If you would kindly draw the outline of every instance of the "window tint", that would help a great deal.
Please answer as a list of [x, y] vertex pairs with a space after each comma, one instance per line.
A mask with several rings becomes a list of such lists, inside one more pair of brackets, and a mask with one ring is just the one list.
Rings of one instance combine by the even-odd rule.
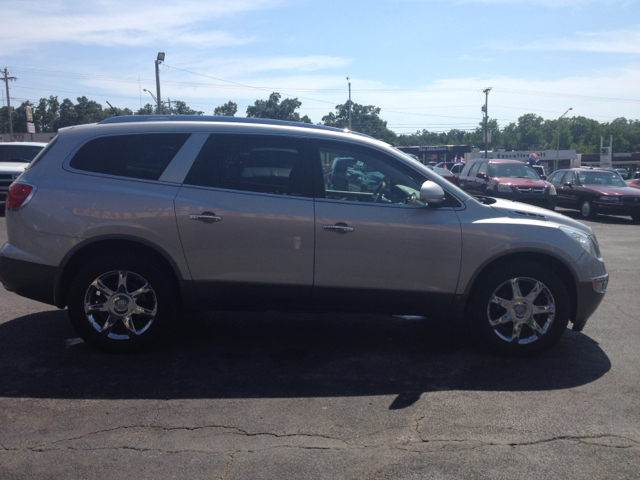
[[490, 177], [522, 178], [539, 179], [540, 177], [530, 165], [522, 163], [496, 163], [490, 165]]
[[[323, 189], [318, 196], [338, 200], [386, 204], [423, 204], [418, 200], [421, 185], [424, 180], [420, 175], [388, 156], [368, 149], [337, 143], [319, 143], [316, 158], [320, 165], [330, 165], [328, 172], [324, 176]], [[318, 167], [315, 171], [325, 171]]]
[[247, 135], [220, 135], [212, 134], [204, 145], [185, 180], [185, 184], [252, 192], [300, 196], [310, 196], [310, 175], [308, 166], [304, 159], [305, 141], [301, 139], [275, 136]]
[[69, 164], [71, 168], [95, 173], [149, 180], [158, 180], [165, 169], [189, 137], [190, 133], [184, 134], [145, 134], [119, 135], [102, 137], [91, 140], [79, 149]]
[[552, 183], [556, 185], [561, 185], [563, 184], [562, 180], [565, 175], [565, 172], [558, 172], [553, 174], [553, 176], [548, 180]]
[[573, 172], [566, 172], [563, 180], [563, 184], [567, 183], [576, 184], [575, 175], [575, 173]]
[[474, 177], [476, 176], [480, 166], [483, 162], [476, 162], [478, 163], [474, 163], [471, 168], [468, 175], [472, 177]]
[[26, 163], [31, 162], [43, 148], [43, 146], [13, 145], [2, 145], [0, 148], [0, 162], [11, 162], [20, 163], [18, 162]]
[[592, 172], [579, 172], [578, 177], [582, 185], [603, 185], [621, 187], [626, 187], [627, 185], [625, 181], [616, 173], [612, 172], [598, 171]]

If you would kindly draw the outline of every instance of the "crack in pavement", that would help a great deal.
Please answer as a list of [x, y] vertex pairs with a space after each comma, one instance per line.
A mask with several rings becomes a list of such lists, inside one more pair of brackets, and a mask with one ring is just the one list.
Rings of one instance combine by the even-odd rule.
[[229, 461], [224, 471], [222, 476], [217, 479], [219, 480], [225, 480], [229, 472], [232, 465], [234, 459], [233, 455], [230, 455], [229, 457]]
[[[525, 442], [490, 442], [472, 439], [443, 439], [425, 440], [395, 445], [381, 445], [369, 446], [348, 443], [344, 440], [320, 435], [298, 434], [288, 434], [282, 435], [267, 433], [246, 433], [246, 436], [268, 436], [278, 438], [322, 438], [336, 440], [343, 444], [342, 446], [330, 446], [278, 445], [257, 449], [234, 450], [233, 453], [248, 453], [279, 448], [288, 448], [308, 450], [351, 450], [371, 448], [391, 448], [406, 451], [414, 451], [411, 447], [428, 444], [441, 445], [439, 450], [443, 450], [454, 445], [469, 444], [468, 449], [473, 449], [492, 446], [517, 448], [544, 444], [561, 441], [573, 441], [589, 446], [594, 446], [617, 449], [630, 449], [640, 447], [640, 441], [631, 438], [618, 435], [606, 434], [579, 436], [566, 435]], [[70, 446], [59, 448], [48, 448], [46, 444], [34, 447], [24, 447], [8, 448], [0, 445], [0, 452], [36, 452], [40, 453], [63, 450], [82, 451], [127, 450], [143, 452], [157, 452], [169, 454], [186, 453], [200, 453], [204, 454], [223, 453], [218, 451], [189, 449], [169, 450], [128, 446], [106, 447], [91, 447], [81, 448]], [[631, 443], [631, 445], [611, 445], [597, 440], [612, 439], [624, 440]], [[161, 430], [172, 431], [183, 430], [192, 431], [207, 428], [219, 428], [221, 427], [171, 428], [153, 427]], [[233, 461], [233, 455], [230, 455], [230, 459], [222, 479], [227, 475]], [[73, 439], [51, 442], [51, 446], [61, 442], [74, 440]]]

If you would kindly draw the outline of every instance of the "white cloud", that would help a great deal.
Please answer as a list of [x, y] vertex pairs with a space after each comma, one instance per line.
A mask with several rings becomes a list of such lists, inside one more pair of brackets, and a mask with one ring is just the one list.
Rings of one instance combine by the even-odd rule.
[[637, 27], [611, 31], [591, 32], [576, 32], [575, 38], [559, 38], [542, 40], [519, 46], [512, 46], [506, 47], [501, 45], [498, 48], [509, 50], [546, 51], [579, 51], [597, 53], [609, 53], [640, 54], [640, 25], [635, 26]]
[[51, 2], [47, 4], [10, 0], [4, 4], [0, 26], [0, 53], [14, 53], [18, 50], [37, 47], [45, 43], [66, 42], [88, 45], [102, 45], [106, 46], [121, 45], [152, 45], [169, 38], [172, 43], [193, 45], [204, 44], [208, 47], [235, 45], [247, 43], [250, 39], [213, 29], [205, 24], [228, 16], [251, 11], [270, 8], [278, 4], [279, 0], [209, 0], [205, 2], [186, 0], [179, 2], [140, 0], [136, 2], [121, 0]]

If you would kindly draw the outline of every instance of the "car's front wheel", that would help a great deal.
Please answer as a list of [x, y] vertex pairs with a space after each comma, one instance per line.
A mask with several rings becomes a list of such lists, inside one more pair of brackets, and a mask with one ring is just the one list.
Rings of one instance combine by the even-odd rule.
[[553, 271], [541, 264], [525, 261], [518, 261], [512, 265], [502, 264], [480, 277], [470, 298], [467, 310], [471, 324], [484, 342], [493, 350], [503, 354], [522, 356], [538, 353], [556, 344], [566, 329], [569, 320], [570, 304], [569, 295], [562, 281]]
[[68, 299], [68, 310], [70, 321], [81, 338], [88, 344], [107, 353], [127, 353], [138, 352], [158, 341], [176, 314], [176, 293], [166, 273], [144, 258], [125, 254], [104, 256], [86, 264], [76, 275], [70, 287]]
[[591, 201], [587, 199], [583, 199], [580, 205], [580, 210], [581, 216], [585, 219], [591, 219], [595, 218], [596, 214], [596, 211]]

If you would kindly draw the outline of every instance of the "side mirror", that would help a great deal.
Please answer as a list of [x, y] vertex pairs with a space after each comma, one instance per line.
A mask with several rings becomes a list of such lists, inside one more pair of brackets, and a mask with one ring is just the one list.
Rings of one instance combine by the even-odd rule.
[[426, 180], [422, 185], [420, 191], [420, 200], [427, 204], [437, 204], [442, 203], [445, 199], [445, 193], [443, 189], [439, 185], [432, 181]]
[[476, 176], [481, 179], [486, 180], [484, 181], [488, 180], [488, 178], [486, 174], [484, 173], [478, 173]]
[[547, 176], [545, 175], [541, 175], [541, 179], [546, 181], [547, 180]]
[[571, 182], [568, 182], [564, 183], [564, 186], [573, 188], [573, 184]]

